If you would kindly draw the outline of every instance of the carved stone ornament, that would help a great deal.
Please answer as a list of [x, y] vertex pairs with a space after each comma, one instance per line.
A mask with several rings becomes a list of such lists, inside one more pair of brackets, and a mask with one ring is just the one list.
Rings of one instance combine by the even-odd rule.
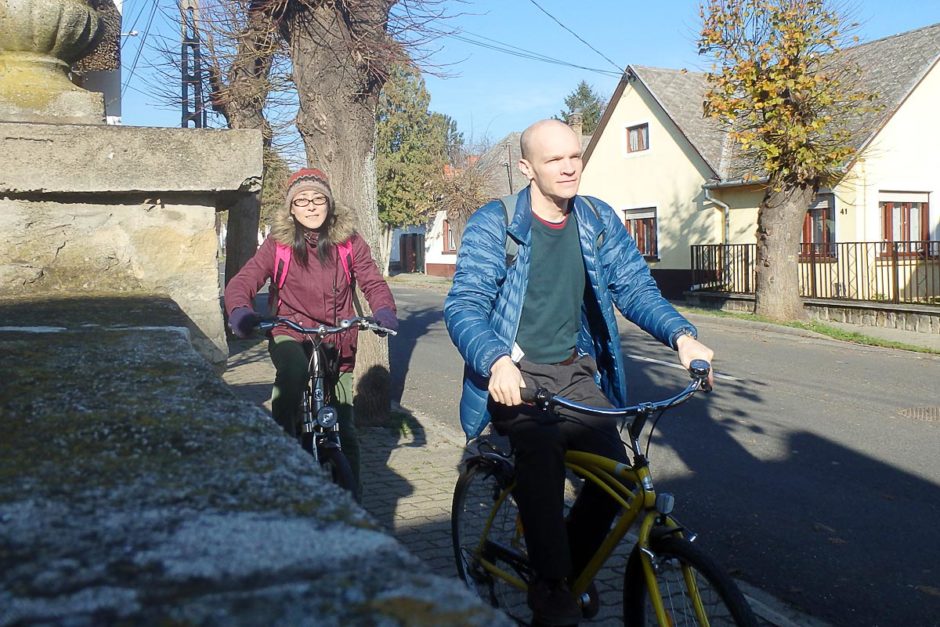
[[79, 123], [84, 124], [104, 124], [104, 104], [102, 94], [82, 89], [71, 82], [68, 75], [71, 65], [89, 49], [99, 30], [100, 20], [97, 12], [85, 0], [0, 0], [0, 121]]

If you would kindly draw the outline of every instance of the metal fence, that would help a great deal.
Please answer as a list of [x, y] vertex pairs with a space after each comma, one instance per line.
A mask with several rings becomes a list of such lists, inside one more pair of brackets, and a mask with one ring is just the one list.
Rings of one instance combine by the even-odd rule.
[[[799, 259], [800, 296], [813, 298], [940, 305], [940, 241], [907, 241], [903, 242], [852, 242], [817, 244], [802, 244]], [[756, 285], [756, 244], [692, 245], [692, 290], [747, 294], [754, 293]]]

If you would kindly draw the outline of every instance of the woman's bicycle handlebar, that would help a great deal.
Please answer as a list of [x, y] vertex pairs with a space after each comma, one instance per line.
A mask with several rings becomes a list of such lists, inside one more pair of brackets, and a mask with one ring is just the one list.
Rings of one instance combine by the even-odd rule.
[[306, 335], [315, 335], [321, 337], [343, 332], [353, 328], [387, 334], [393, 336], [397, 335], [397, 331], [383, 327], [376, 322], [373, 318], [357, 316], [349, 319], [341, 320], [337, 326], [321, 325], [314, 327], [304, 327], [287, 318], [275, 317], [259, 318], [257, 327], [262, 330], [269, 330], [277, 326], [284, 326]]
[[587, 415], [600, 416], [608, 416], [618, 418], [628, 418], [644, 413], [650, 413], [668, 408], [686, 401], [697, 391], [711, 392], [711, 386], [708, 382], [708, 378], [711, 368], [709, 363], [704, 360], [693, 360], [690, 365], [689, 372], [692, 379], [683, 391], [670, 398], [655, 402], [647, 402], [627, 407], [613, 408], [595, 407], [581, 404], [552, 393], [543, 388], [522, 388], [521, 395], [523, 402], [532, 404], [545, 411], [549, 410], [554, 407], [561, 407]]

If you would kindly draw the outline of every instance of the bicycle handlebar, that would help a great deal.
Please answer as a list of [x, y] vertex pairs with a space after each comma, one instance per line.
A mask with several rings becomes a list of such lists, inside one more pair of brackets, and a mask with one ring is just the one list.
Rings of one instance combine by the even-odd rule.
[[708, 381], [708, 376], [711, 369], [710, 364], [704, 360], [693, 360], [688, 370], [692, 379], [683, 391], [670, 398], [656, 402], [647, 402], [627, 407], [613, 408], [594, 407], [571, 401], [561, 396], [554, 394], [543, 388], [534, 389], [530, 388], [521, 388], [522, 401], [533, 404], [543, 410], [558, 406], [588, 415], [599, 416], [608, 416], [618, 418], [627, 418], [635, 416], [641, 413], [650, 413], [670, 407], [688, 400], [697, 390], [708, 392], [712, 391]]
[[337, 326], [320, 325], [316, 327], [304, 327], [286, 318], [278, 317], [260, 318], [257, 327], [262, 330], [269, 330], [277, 326], [285, 326], [305, 335], [316, 335], [322, 338], [328, 335], [344, 332], [352, 328], [357, 328], [361, 330], [370, 330], [377, 333], [384, 333], [393, 336], [397, 335], [397, 331], [383, 327], [370, 317], [361, 317], [357, 316], [349, 319], [341, 320]]

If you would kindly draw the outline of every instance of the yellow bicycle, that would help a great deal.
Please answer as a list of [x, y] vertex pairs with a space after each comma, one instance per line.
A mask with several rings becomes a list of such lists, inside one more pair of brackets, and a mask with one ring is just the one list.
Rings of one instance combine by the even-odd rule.
[[[523, 400], [535, 404], [548, 420], [577, 420], [552, 412], [557, 406], [586, 415], [607, 416], [620, 421], [621, 434], [626, 427], [633, 463], [629, 465], [586, 452], [568, 451], [565, 462], [569, 470], [584, 480], [596, 483], [623, 508], [605, 539], [578, 578], [571, 585], [571, 590], [580, 601], [585, 618], [592, 618], [598, 611], [596, 600], [589, 597], [590, 584], [634, 524], [638, 523], [637, 540], [625, 568], [623, 590], [623, 617], [625, 625], [757, 625], [756, 620], [742, 593], [727, 573], [692, 543], [695, 537], [672, 517], [674, 498], [670, 493], [655, 492], [649, 462], [640, 445], [640, 436], [651, 417], [688, 400], [697, 390], [706, 389], [710, 364], [696, 359], [689, 369], [692, 380], [683, 391], [669, 399], [621, 408], [598, 408], [581, 405], [543, 390], [524, 390]], [[452, 538], [459, 577], [483, 599], [519, 622], [526, 623], [530, 614], [525, 598], [531, 575], [521, 523], [513, 496], [514, 474], [512, 452], [503, 452], [485, 435], [471, 444], [476, 453], [463, 461], [454, 493], [452, 509]]]

